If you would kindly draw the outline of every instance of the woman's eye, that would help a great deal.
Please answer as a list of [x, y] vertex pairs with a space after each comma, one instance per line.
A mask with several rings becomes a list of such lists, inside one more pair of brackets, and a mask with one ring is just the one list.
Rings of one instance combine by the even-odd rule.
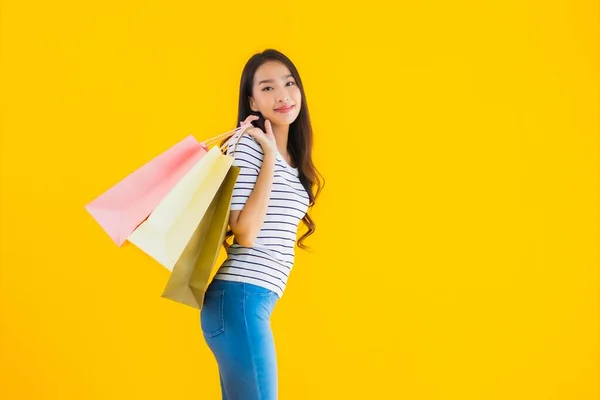
[[[295, 82], [291, 81], [290, 81], [286, 83], [286, 87], [287, 86], [295, 85]], [[272, 90], [274, 88], [272, 87], [265, 87], [261, 90], [264, 91]]]

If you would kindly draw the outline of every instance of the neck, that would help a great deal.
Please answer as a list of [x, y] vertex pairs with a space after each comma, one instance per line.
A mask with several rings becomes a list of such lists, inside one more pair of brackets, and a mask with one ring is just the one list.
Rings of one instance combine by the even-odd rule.
[[274, 136], [276, 141], [279, 153], [283, 156], [287, 156], [287, 149], [289, 130], [289, 125], [276, 126], [274, 124], [272, 127]]

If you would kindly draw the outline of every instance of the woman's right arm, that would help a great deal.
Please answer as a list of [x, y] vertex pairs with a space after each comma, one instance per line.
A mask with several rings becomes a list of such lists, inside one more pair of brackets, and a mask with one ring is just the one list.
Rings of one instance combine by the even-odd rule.
[[260, 230], [265, 218], [271, 193], [275, 163], [275, 155], [265, 153], [261, 168], [254, 187], [245, 204], [242, 210], [232, 210], [230, 216], [230, 226], [235, 236], [237, 242], [244, 247], [252, 247]]
[[[245, 196], [237, 196], [243, 198], [243, 204], [232, 208], [230, 216], [229, 224], [237, 242], [244, 247], [252, 247], [257, 237], [263, 223], [266, 215], [272, 188], [276, 157], [276, 144], [269, 121], [266, 121], [265, 125], [266, 133], [257, 128], [251, 128], [245, 131], [251, 136], [254, 137], [262, 149], [262, 161], [252, 189], [245, 189], [237, 188], [237, 193], [243, 193], [242, 190], [250, 191], [249, 195]], [[238, 146], [240, 158], [246, 158], [247, 164], [252, 165], [259, 162], [250, 154], [246, 154], [245, 149], [242, 149]], [[250, 139], [246, 142], [252, 142]], [[252, 149], [247, 151], [251, 153]], [[239, 165], [243, 165], [242, 161]]]

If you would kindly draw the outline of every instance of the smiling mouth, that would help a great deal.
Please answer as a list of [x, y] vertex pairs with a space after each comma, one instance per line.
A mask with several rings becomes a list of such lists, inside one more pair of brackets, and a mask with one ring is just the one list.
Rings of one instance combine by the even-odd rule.
[[276, 112], [285, 113], [289, 112], [290, 111], [294, 108], [294, 105], [291, 106], [283, 107], [282, 107], [275, 109]]

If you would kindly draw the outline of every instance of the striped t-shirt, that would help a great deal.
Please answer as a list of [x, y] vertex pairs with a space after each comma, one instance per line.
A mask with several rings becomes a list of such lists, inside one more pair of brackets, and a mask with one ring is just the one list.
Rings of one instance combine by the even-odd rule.
[[[234, 240], [227, 253], [227, 258], [215, 274], [214, 279], [251, 283], [272, 290], [282, 297], [294, 262], [295, 247], [299, 223], [306, 214], [309, 204], [309, 197], [299, 179], [298, 169], [290, 166], [277, 151], [271, 194], [265, 218], [253, 247], [243, 247]], [[240, 140], [234, 153], [235, 143], [240, 136], [236, 134], [229, 142], [227, 150], [228, 155], [233, 152], [234, 165], [241, 169], [233, 190], [231, 210], [242, 210], [253, 189], [262, 165], [263, 153], [261, 145], [251, 136], [244, 134]]]

